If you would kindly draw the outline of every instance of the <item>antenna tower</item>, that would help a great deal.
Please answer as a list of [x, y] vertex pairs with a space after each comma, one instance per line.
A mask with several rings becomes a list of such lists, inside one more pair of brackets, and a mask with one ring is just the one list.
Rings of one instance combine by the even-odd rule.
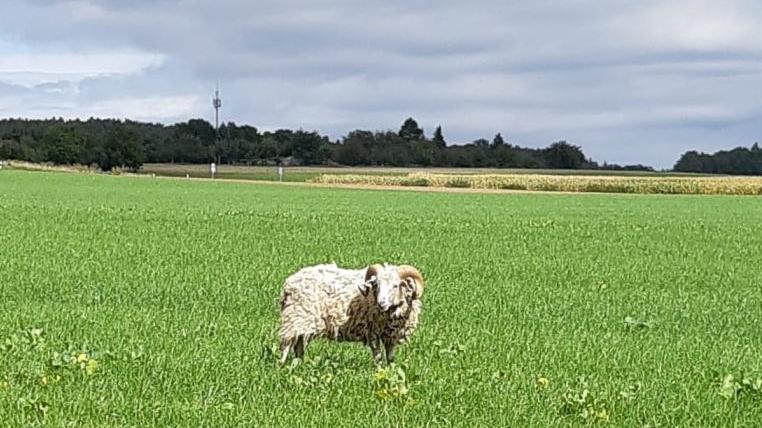
[[215, 110], [215, 130], [217, 134], [217, 138], [219, 139], [219, 111], [222, 105], [222, 102], [219, 96], [219, 84], [217, 84], [217, 87], [215, 91], [215, 96], [213, 100], [213, 106]]

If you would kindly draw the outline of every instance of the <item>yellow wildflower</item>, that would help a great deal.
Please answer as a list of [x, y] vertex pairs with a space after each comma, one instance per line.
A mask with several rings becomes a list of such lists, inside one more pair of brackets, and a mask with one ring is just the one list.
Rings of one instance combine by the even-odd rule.
[[87, 375], [91, 375], [95, 374], [97, 368], [98, 362], [94, 359], [92, 359], [87, 362], [85, 369]]
[[539, 375], [537, 379], [537, 384], [542, 387], [546, 387], [549, 383], [549, 379], [541, 375]]
[[608, 414], [606, 410], [604, 408], [603, 410], [596, 412], [596, 417], [606, 422], [608, 422], [610, 419]]

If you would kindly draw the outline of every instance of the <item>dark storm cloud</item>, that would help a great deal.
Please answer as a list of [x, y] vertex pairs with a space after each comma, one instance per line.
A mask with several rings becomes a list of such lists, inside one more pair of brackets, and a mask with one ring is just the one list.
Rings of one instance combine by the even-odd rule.
[[[760, 137], [754, 125], [762, 113], [753, 89], [762, 83], [762, 40], [759, 28], [762, 6], [752, 1], [583, 1], [508, 2], [336, 1], [77, 1], [9, 0], [0, 19], [0, 59], [0, 96], [0, 115], [112, 115], [168, 122], [212, 114], [208, 96], [219, 78], [223, 94], [223, 118], [269, 128], [283, 127], [316, 129], [337, 137], [354, 128], [395, 129], [406, 116], [414, 116], [429, 130], [441, 123], [450, 142], [465, 142], [501, 131], [511, 142], [539, 147], [559, 138], [579, 144], [597, 160], [650, 163], [667, 168], [685, 148], [712, 149], [752, 143]], [[12, 91], [27, 91], [13, 98]]]

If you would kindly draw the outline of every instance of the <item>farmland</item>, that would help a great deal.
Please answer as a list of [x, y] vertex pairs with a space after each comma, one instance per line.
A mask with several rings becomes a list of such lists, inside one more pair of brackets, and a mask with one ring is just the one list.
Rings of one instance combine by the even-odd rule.
[[413, 187], [456, 188], [506, 190], [576, 192], [663, 194], [755, 195], [762, 195], [762, 177], [737, 177], [727, 176], [699, 177], [600, 175], [521, 174], [452, 174], [412, 173], [407, 175], [397, 176], [338, 174], [324, 174], [307, 181], [315, 183], [334, 185], [353, 185], [399, 187]]
[[[548, 175], [617, 176], [652, 177], [689, 177], [702, 176], [697, 174], [666, 172], [583, 170], [484, 168], [412, 168], [390, 167], [352, 167], [290, 166], [285, 168], [284, 181], [301, 182], [316, 179], [325, 174], [338, 176], [353, 175], [385, 177], [403, 177], [413, 173], [473, 175], [490, 175], [503, 174], [522, 175], [541, 174]], [[278, 181], [276, 166], [218, 165], [217, 177], [222, 179]], [[140, 172], [144, 174], [154, 174], [158, 176], [176, 177], [209, 178], [209, 165], [203, 164], [145, 164]]]
[[[216, 181], [194, 181], [2, 170], [0, 177], [0, 416], [3, 426], [324, 426], [577, 426], [755, 426], [762, 417], [762, 292], [762, 222], [762, 199], [756, 197], [581, 194], [453, 194], [314, 188]], [[428, 280], [421, 326], [410, 343], [399, 350], [397, 368], [376, 372], [368, 350], [356, 344], [313, 343], [303, 363], [279, 369], [275, 366], [278, 291], [284, 278], [301, 266], [332, 261], [355, 268], [379, 261], [415, 264]]]

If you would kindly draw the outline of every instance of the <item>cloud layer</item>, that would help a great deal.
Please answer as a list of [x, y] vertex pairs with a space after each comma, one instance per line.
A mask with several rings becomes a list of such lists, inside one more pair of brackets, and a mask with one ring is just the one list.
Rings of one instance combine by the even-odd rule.
[[597, 161], [650, 164], [667, 168], [687, 149], [717, 150], [759, 141], [762, 106], [754, 90], [762, 85], [762, 4], [756, 1], [734, 0], [719, 2], [698, 0], [622, 1], [549, 0], [544, 2], [374, 1], [242, 1], [120, 0], [80, 1], [6, 0], [0, 20], [0, 117], [128, 117], [140, 120], [167, 122], [212, 116], [210, 96], [217, 79], [222, 86], [224, 119], [250, 123], [267, 130], [279, 127], [317, 129], [336, 138], [355, 128], [396, 129], [405, 117], [414, 116], [429, 132], [440, 123], [449, 142], [466, 142], [501, 131], [509, 142], [538, 147], [562, 138], [579, 145]]

